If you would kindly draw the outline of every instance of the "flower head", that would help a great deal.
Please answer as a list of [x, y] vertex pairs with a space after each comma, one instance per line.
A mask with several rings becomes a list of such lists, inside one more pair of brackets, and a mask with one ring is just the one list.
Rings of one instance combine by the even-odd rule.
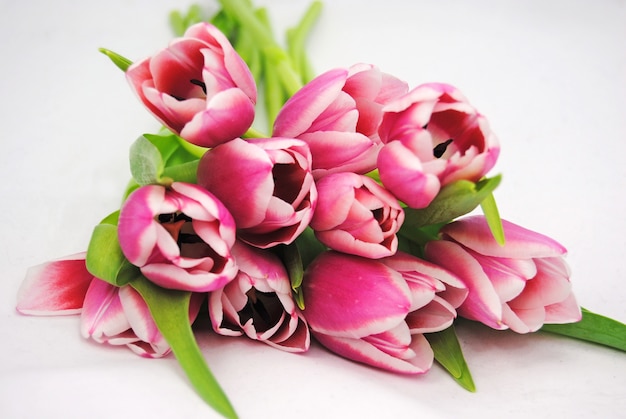
[[431, 83], [419, 86], [403, 96], [392, 101], [385, 106], [383, 120], [379, 129], [380, 138], [385, 144], [379, 153], [377, 162], [382, 183], [402, 201], [412, 208], [424, 208], [434, 199], [441, 187], [458, 180], [477, 181], [493, 167], [499, 154], [499, 147], [496, 137], [491, 131], [485, 118], [473, 108], [456, 88], [445, 84]]
[[286, 138], [267, 138], [265, 139], [236, 139], [207, 151], [201, 159], [198, 171], [198, 183], [220, 199], [232, 214], [236, 223], [239, 238], [248, 243], [258, 247], [265, 248], [280, 244], [289, 244], [309, 225], [317, 200], [317, 192], [310, 169], [311, 157], [307, 144], [299, 140]]
[[410, 255], [399, 253], [389, 258], [376, 260], [330, 251], [320, 255], [308, 266], [303, 281], [303, 293], [305, 301], [304, 314], [315, 337], [330, 350], [350, 359], [399, 373], [416, 374], [426, 372], [433, 363], [433, 352], [423, 333], [439, 331], [449, 327], [456, 315], [455, 308], [465, 297], [464, 285], [450, 273]]
[[149, 280], [165, 288], [202, 292], [218, 289], [234, 278], [238, 270], [230, 251], [235, 239], [235, 224], [233, 218], [223, 204], [210, 193], [196, 185], [179, 182], [175, 182], [168, 188], [158, 185], [147, 185], [136, 190], [128, 197], [121, 210], [118, 226], [118, 235], [121, 248], [127, 259], [133, 264], [140, 267], [141, 271]]
[[250, 338], [264, 342], [271, 346], [290, 352], [302, 352], [307, 351], [311, 340], [306, 322], [296, 306], [291, 294], [290, 280], [284, 266], [278, 257], [269, 251], [252, 247], [238, 241], [232, 249], [239, 268], [238, 276], [223, 288], [212, 292], [209, 298], [209, 311], [214, 330], [222, 335], [239, 336], [244, 334]]
[[198, 23], [187, 30], [182, 38], [175, 39], [169, 46], [153, 56], [130, 66], [125, 74], [134, 91], [147, 108], [165, 125], [186, 140], [194, 144], [205, 147], [211, 147], [240, 136], [252, 125], [257, 94], [255, 82], [246, 64], [236, 52], [226, 37], [215, 27], [208, 23]]
[[334, 69], [321, 74], [306, 85], [289, 99], [279, 113], [274, 124], [274, 136], [299, 138], [309, 145], [312, 155], [312, 172], [316, 179], [326, 174], [347, 171], [363, 174], [375, 168], [380, 142], [377, 131], [382, 118], [383, 105], [392, 99], [405, 93], [408, 89], [406, 83], [380, 71], [377, 67], [365, 64], [359, 64], [346, 69]]
[[404, 219], [404, 212], [393, 195], [368, 177], [350, 172], [341, 172], [325, 176], [316, 183], [318, 194], [318, 203], [311, 224], [316, 236], [323, 244], [337, 251], [373, 258], [379, 258], [392, 255], [396, 252], [398, 241], [396, 235]]
[[461, 316], [481, 322], [495, 329], [510, 329], [519, 333], [535, 332], [545, 323], [567, 323], [581, 320], [581, 311], [571, 290], [569, 267], [564, 260], [565, 248], [552, 239], [504, 220], [503, 224], [506, 240], [505, 247], [497, 244], [484, 217], [474, 216], [465, 218], [447, 225], [441, 231], [443, 240], [428, 242], [425, 250], [427, 259], [453, 272], [466, 283], [469, 290], [468, 297], [458, 310]]

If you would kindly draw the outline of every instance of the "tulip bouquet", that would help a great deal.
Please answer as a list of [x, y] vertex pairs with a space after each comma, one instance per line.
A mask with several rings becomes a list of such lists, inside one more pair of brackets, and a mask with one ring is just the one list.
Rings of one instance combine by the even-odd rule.
[[221, 9], [209, 17], [198, 7], [170, 15], [176, 37], [166, 48], [136, 63], [111, 50], [101, 49], [121, 70], [141, 103], [164, 125], [160, 132], [142, 135], [130, 146], [130, 180], [120, 208], [103, 218], [93, 231], [87, 251], [31, 268], [19, 292], [17, 310], [28, 315], [80, 314], [80, 334], [101, 344], [124, 345], [143, 357], [156, 358], [173, 353], [202, 399], [227, 418], [237, 415], [212, 374], [196, 342], [192, 326], [197, 318], [208, 318], [215, 334], [246, 337], [288, 352], [307, 352], [312, 338], [331, 351], [356, 362], [402, 374], [426, 373], [436, 359], [462, 387], [474, 392], [474, 384], [453, 326], [459, 316], [495, 329], [526, 333], [542, 330], [586, 340], [626, 351], [626, 325], [580, 308], [572, 291], [564, 247], [553, 239], [500, 218], [493, 193], [500, 181], [500, 175], [489, 176], [501, 148], [487, 121], [457, 88], [443, 83], [427, 83], [414, 87], [368, 63], [313, 74], [305, 50], [305, 41], [322, 5], [315, 1], [296, 27], [288, 32], [286, 49], [274, 40], [266, 12], [245, 0], [220, 0]]

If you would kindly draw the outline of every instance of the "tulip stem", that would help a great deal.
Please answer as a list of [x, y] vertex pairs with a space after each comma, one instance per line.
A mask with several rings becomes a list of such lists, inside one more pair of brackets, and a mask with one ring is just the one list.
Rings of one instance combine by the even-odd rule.
[[226, 418], [236, 418], [237, 414], [228, 399], [211, 372], [199, 348], [194, 336], [189, 319], [189, 305], [191, 293], [173, 290], [167, 290], [157, 286], [142, 276], [138, 276], [130, 285], [138, 291], [146, 303], [158, 329], [171, 347], [173, 353], [192, 384], [203, 400]]

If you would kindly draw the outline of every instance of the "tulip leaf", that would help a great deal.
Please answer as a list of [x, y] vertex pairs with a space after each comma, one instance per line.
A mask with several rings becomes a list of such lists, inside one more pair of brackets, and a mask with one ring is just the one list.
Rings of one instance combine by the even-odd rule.
[[211, 372], [199, 348], [191, 327], [189, 319], [189, 304], [191, 293], [161, 288], [140, 275], [131, 285], [142, 297], [146, 303], [158, 329], [170, 346], [174, 355], [195, 389], [205, 402], [226, 418], [236, 418], [237, 415], [233, 407]]
[[429, 342], [434, 352], [435, 360], [447, 370], [451, 375], [462, 387], [471, 392], [475, 392], [476, 390], [469, 368], [464, 358], [460, 344], [458, 340], [454, 326], [448, 328], [439, 332], [424, 334]]
[[613, 348], [626, 352], [626, 324], [610, 318], [594, 313], [583, 308], [582, 311], [582, 318], [579, 322], [564, 324], [546, 324], [539, 330], [587, 341]]
[[484, 215], [489, 227], [492, 234], [494, 238], [499, 245], [504, 246], [505, 244], [505, 236], [501, 218], [500, 217], [496, 202], [493, 193], [491, 193], [480, 203]]
[[105, 48], [99, 48], [99, 51], [105, 55], [120, 69], [125, 72], [126, 72], [128, 68], [132, 65], [132, 61], [112, 51]]
[[117, 234], [117, 219], [119, 216], [119, 210], [104, 218], [101, 223], [94, 228], [88, 247], [86, 259], [86, 266], [89, 272], [94, 276], [116, 286], [121, 286], [127, 284], [137, 276], [138, 272], [138, 268], [131, 264], [125, 257], [120, 247]]
[[159, 184], [165, 180], [161, 178], [164, 168], [164, 162], [161, 154], [158, 148], [153, 144], [144, 136], [140, 136], [131, 146], [130, 151], [130, 168], [133, 179], [140, 185]]
[[414, 227], [421, 227], [429, 225], [449, 222], [458, 217], [466, 214], [472, 211], [486, 199], [495, 189], [499, 184], [501, 179], [500, 175], [490, 178], [485, 178], [476, 183], [465, 180], [460, 180], [452, 183], [444, 187], [435, 198], [428, 207], [421, 209], [405, 208], [405, 219], [403, 225]]
[[287, 271], [291, 285], [293, 297], [300, 309], [304, 309], [304, 302], [301, 290], [303, 275], [303, 266], [301, 257], [297, 246], [294, 242], [288, 245], [280, 245], [275, 247], [275, 249], [283, 263]]

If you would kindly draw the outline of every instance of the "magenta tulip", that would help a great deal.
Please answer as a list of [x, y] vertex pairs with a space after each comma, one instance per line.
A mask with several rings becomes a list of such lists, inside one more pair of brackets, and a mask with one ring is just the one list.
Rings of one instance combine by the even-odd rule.
[[379, 258], [393, 255], [397, 249], [398, 241], [396, 235], [404, 219], [404, 212], [393, 195], [368, 177], [349, 172], [342, 172], [325, 176], [316, 183], [318, 192], [318, 204], [310, 224], [313, 229], [318, 240], [332, 249], [343, 252], [371, 258]]
[[423, 333], [440, 331], [450, 326], [456, 315], [455, 307], [466, 297], [463, 283], [445, 270], [407, 254], [399, 253], [389, 258], [376, 260], [330, 251], [321, 254], [307, 268], [303, 281], [303, 292], [305, 303], [304, 314], [316, 339], [333, 352], [352, 360], [399, 373], [414, 374], [424, 373], [432, 366], [433, 352]]
[[306, 85], [286, 102], [277, 117], [274, 126], [274, 136], [296, 138], [306, 141], [311, 150], [313, 174], [316, 179], [326, 174], [344, 171], [350, 171], [363, 174], [375, 168], [377, 154], [380, 148], [380, 140], [377, 132], [382, 116], [382, 107], [392, 99], [406, 93], [408, 89], [407, 84], [381, 71], [372, 65], [361, 64], [345, 69], [334, 69], [320, 75]]
[[237, 140], [236, 139], [207, 151], [200, 161], [198, 172], [198, 183], [219, 198], [233, 215], [240, 239], [257, 247], [266, 248], [279, 244], [289, 244], [309, 225], [317, 200], [317, 192], [310, 169], [311, 159], [309, 149], [305, 143], [296, 139], [280, 138]]
[[130, 66], [125, 74], [135, 93], [154, 116], [170, 129], [191, 143], [205, 147], [210, 147], [243, 135], [252, 124], [257, 94], [254, 80], [247, 66], [224, 35], [213, 25], [206, 23], [200, 23], [190, 27], [181, 38], [176, 39], [165, 49], [153, 56]]
[[119, 243], [124, 254], [131, 263], [139, 267], [144, 276], [156, 284], [165, 288], [199, 292], [211, 291], [220, 288], [233, 279], [238, 271], [230, 250], [235, 241], [235, 224], [233, 218], [223, 204], [210, 193], [197, 185], [179, 182], [175, 182], [168, 188], [158, 185], [149, 185], [139, 188], [129, 196], [121, 209], [118, 226]]
[[392, 101], [385, 106], [383, 119], [379, 129], [381, 141], [385, 144], [379, 153], [377, 162], [381, 180], [385, 187], [411, 208], [422, 208], [427, 207], [443, 186], [458, 180], [478, 181], [482, 177], [493, 167], [499, 154], [499, 145], [485, 118], [474, 109], [457, 89], [449, 85], [432, 83], [419, 86], [403, 96]]
[[481, 322], [495, 329], [510, 329], [519, 333], [535, 332], [545, 323], [569, 323], [581, 320], [581, 311], [571, 290], [569, 269], [563, 258], [566, 252], [565, 248], [550, 238], [503, 220], [506, 243], [503, 247], [494, 240], [484, 216], [471, 216], [447, 225], [441, 230], [443, 240], [428, 242], [425, 250], [427, 259], [453, 272], [466, 283], [470, 294], [458, 310], [460, 316]]
[[292, 297], [290, 280], [282, 262], [274, 253], [238, 242], [232, 248], [239, 270], [237, 277], [223, 288], [212, 292], [209, 297], [209, 311], [214, 331], [222, 335], [237, 336], [245, 335], [250, 338], [289, 352], [303, 352], [309, 349], [310, 337], [308, 328]]

